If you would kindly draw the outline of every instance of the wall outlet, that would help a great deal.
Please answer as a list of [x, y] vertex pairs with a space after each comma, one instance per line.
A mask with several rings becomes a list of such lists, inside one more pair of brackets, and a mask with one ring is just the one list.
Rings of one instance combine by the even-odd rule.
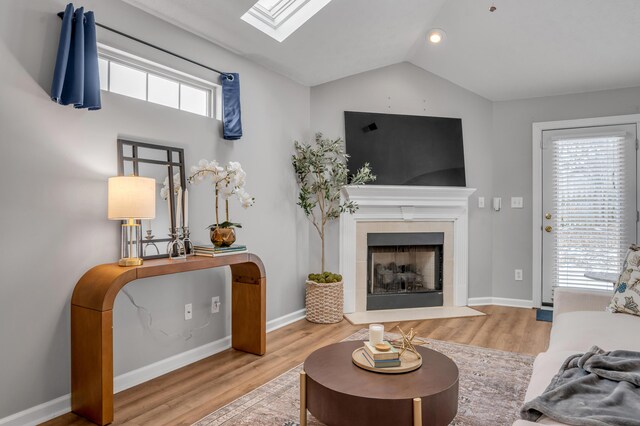
[[484, 208], [485, 206], [485, 197], [478, 197], [478, 207], [480, 208]]
[[523, 197], [511, 197], [511, 208], [515, 208], [522, 209], [523, 207]]
[[518, 281], [522, 281], [523, 279], [523, 270], [521, 269], [515, 269], [515, 280]]
[[185, 305], [185, 310], [184, 312], [185, 320], [191, 320], [192, 318], [192, 304], [190, 303]]
[[214, 296], [216, 297], [212, 297], [211, 302], [211, 313], [218, 313], [220, 309], [220, 305], [221, 305], [219, 296]]

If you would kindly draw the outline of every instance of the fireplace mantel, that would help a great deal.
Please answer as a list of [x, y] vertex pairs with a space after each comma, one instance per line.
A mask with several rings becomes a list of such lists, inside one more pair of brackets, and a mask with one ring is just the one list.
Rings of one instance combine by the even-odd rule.
[[347, 186], [342, 190], [342, 199], [354, 201], [359, 205], [358, 211], [352, 215], [343, 214], [340, 219], [340, 271], [344, 278], [345, 300], [345, 313], [356, 312], [356, 306], [361, 307], [363, 303], [356, 303], [356, 252], [357, 244], [356, 230], [358, 222], [449, 222], [453, 224], [453, 306], [467, 306], [468, 290], [468, 198], [476, 189], [463, 187], [388, 186], [376, 185], [365, 185], [363, 186]]

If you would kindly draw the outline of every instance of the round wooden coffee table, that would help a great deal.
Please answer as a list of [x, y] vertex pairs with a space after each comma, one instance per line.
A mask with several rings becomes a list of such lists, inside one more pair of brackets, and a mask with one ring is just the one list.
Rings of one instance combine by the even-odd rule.
[[422, 347], [416, 347], [423, 358], [423, 366], [412, 372], [400, 374], [380, 374], [364, 370], [353, 364], [351, 354], [357, 348], [363, 345], [363, 341], [350, 341], [330, 345], [316, 350], [304, 362], [304, 370], [301, 374], [301, 426], [306, 425], [306, 412], [307, 408], [319, 421], [331, 426], [376, 425], [448, 425], [457, 413], [458, 401], [458, 368], [450, 358], [436, 351]]

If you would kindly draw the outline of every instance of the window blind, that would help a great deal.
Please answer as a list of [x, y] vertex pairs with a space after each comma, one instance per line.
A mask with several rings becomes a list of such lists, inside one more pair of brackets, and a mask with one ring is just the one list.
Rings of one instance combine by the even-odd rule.
[[626, 197], [628, 186], [635, 184], [626, 179], [626, 169], [635, 158], [626, 158], [625, 149], [626, 140], [624, 136], [558, 139], [553, 144], [553, 198], [555, 217], [553, 233], [555, 240], [555, 256], [554, 281], [557, 286], [599, 289], [612, 289], [612, 284], [593, 280], [585, 277], [584, 272], [611, 273], [619, 274], [628, 245], [627, 241], [629, 216], [629, 203]]

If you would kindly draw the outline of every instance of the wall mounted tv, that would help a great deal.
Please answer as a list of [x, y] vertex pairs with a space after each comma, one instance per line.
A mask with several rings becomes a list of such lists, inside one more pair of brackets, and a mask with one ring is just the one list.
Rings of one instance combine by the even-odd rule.
[[458, 118], [450, 118], [355, 112], [345, 111], [345, 123], [346, 151], [350, 156], [348, 163], [349, 170], [354, 171], [368, 161], [378, 179], [372, 184], [379, 185], [460, 186], [466, 186], [463, 145], [462, 121]]

